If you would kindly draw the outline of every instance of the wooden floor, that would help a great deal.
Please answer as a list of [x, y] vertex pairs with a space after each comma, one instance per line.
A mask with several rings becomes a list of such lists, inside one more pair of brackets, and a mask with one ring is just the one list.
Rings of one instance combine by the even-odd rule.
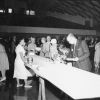
[[[38, 97], [38, 79], [34, 78], [36, 79], [32, 79], [32, 84], [31, 82], [32, 88], [29, 89], [22, 87], [17, 88], [16, 85], [16, 81], [14, 80], [7, 81], [0, 83], [0, 100], [39, 100], [37, 99]], [[53, 85], [47, 81], [45, 81], [46, 85], [46, 100], [73, 100], [73, 99], [69, 97], [65, 94], [62, 92], [57, 88]], [[93, 99], [84, 99], [87, 100], [100, 100], [100, 98], [95, 98]], [[21, 82], [23, 83], [22, 80]]]

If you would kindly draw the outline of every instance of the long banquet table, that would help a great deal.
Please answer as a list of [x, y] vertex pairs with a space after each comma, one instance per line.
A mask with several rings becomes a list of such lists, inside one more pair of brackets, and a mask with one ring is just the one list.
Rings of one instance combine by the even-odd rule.
[[84, 99], [88, 98], [87, 99], [100, 97], [100, 75], [95, 74], [90, 72], [85, 71], [74, 67], [69, 64], [58, 63], [54, 63], [48, 59], [46, 58], [41, 57], [36, 55], [35, 56], [34, 54], [33, 59], [35, 65], [39, 65], [40, 66], [36, 68], [32, 68], [36, 73], [37, 74], [41, 77], [47, 80], [67, 94], [74, 99]]

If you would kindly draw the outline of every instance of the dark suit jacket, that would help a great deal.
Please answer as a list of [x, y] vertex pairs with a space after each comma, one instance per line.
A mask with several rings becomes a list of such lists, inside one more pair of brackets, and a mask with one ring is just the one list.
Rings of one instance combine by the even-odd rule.
[[73, 67], [74, 66], [87, 71], [91, 71], [91, 66], [92, 68], [91, 63], [89, 57], [90, 54], [89, 51], [88, 47], [85, 41], [83, 40], [84, 41], [79, 41], [79, 39], [74, 49], [73, 54], [74, 57], [78, 57], [79, 59], [79, 61], [73, 63]]

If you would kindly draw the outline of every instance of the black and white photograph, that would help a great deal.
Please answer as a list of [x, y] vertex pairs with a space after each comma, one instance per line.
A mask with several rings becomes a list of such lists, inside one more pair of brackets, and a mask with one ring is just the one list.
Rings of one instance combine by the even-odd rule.
[[0, 100], [100, 100], [100, 0], [0, 0]]

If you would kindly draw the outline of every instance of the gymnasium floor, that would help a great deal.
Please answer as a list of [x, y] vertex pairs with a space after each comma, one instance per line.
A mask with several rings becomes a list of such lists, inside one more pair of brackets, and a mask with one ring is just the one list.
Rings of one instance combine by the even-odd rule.
[[[28, 89], [29, 88], [24, 88], [24, 86], [22, 87], [17, 88], [16, 86], [16, 82], [15, 80], [11, 80], [9, 83], [9, 81], [5, 81], [0, 83], [0, 100], [38, 100], [38, 79], [37, 78], [33, 79], [32, 80], [32, 84], [31, 82], [32, 88]], [[74, 100], [66, 95], [53, 85], [47, 81], [45, 81], [46, 85], [46, 100]], [[81, 99], [84, 100], [100, 100], [100, 98], [95, 98], [93, 99]], [[22, 80], [21, 82], [23, 83]]]

